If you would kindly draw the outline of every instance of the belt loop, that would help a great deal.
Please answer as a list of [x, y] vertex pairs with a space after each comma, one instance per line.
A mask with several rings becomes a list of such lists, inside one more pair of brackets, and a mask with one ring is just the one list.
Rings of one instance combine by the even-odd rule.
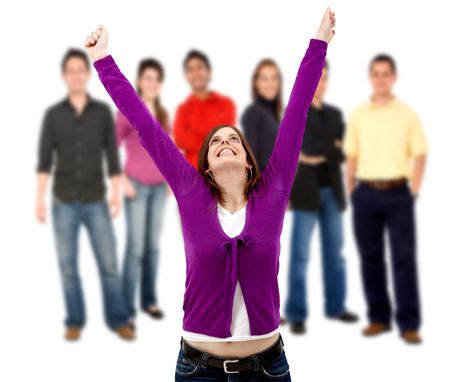
[[257, 357], [256, 355], [252, 357], [251, 360], [253, 364], [254, 368], [254, 370], [259, 370], [260, 366], [258, 355]]
[[201, 357], [201, 360], [200, 361], [201, 367], [206, 368], [208, 363], [209, 355], [208, 353], [204, 352], [203, 353]]
[[284, 348], [284, 342], [282, 337], [280, 333], [279, 337], [281, 342]]
[[181, 336], [180, 342], [180, 346], [182, 346], [183, 342], [183, 337]]

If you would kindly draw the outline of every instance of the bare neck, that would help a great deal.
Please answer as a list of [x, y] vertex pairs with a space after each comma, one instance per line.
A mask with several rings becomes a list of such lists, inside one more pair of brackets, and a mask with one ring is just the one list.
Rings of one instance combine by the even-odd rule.
[[323, 102], [321, 98], [317, 97], [314, 96], [313, 100], [312, 101], [312, 105], [317, 108], [319, 109], [322, 108]]
[[210, 92], [208, 88], [204, 88], [202, 89], [197, 89], [193, 91], [193, 94], [198, 98], [202, 100], [208, 98], [208, 97], [210, 94]]
[[144, 98], [144, 97], [142, 98], [145, 104], [150, 111], [151, 111], [153, 115], [155, 111], [155, 99], [153, 98]]
[[382, 93], [376, 94], [376, 93], [371, 96], [371, 99], [374, 104], [381, 105], [385, 105], [389, 103], [394, 97], [394, 95], [390, 92], [386, 92], [388, 93]]
[[232, 213], [244, 207], [247, 203], [247, 198], [244, 192], [246, 172], [237, 172], [234, 168], [229, 170], [224, 170], [219, 174], [215, 175], [215, 181], [219, 186], [223, 196], [223, 201], [220, 203], [223, 207]]

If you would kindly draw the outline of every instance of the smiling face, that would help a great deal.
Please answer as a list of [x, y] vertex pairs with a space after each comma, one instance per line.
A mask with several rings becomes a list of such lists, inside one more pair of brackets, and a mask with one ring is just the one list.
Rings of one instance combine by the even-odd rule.
[[224, 127], [217, 130], [211, 138], [209, 142], [209, 149], [207, 158], [210, 170], [214, 173], [223, 169], [236, 169], [243, 170], [249, 166], [247, 162], [247, 154], [242, 143], [242, 141], [238, 133], [232, 127]]
[[208, 67], [204, 61], [198, 58], [192, 58], [186, 63], [185, 70], [185, 77], [194, 92], [197, 91], [202, 91], [206, 89], [211, 78], [211, 71]]
[[394, 69], [390, 63], [386, 61], [382, 61], [378, 62], [375, 62], [371, 65], [369, 74], [369, 78], [371, 82], [373, 89], [375, 95], [385, 96], [391, 93], [394, 84], [396, 80], [396, 75]]
[[275, 100], [278, 95], [279, 95], [281, 83], [280, 75], [277, 67], [271, 64], [266, 64], [261, 67], [258, 71], [255, 82], [256, 90], [259, 95], [268, 100]]
[[160, 73], [154, 68], [146, 68], [138, 79], [138, 87], [140, 91], [143, 98], [146, 99], [155, 99], [159, 95], [161, 88], [161, 84]]
[[62, 75], [63, 79], [66, 84], [69, 93], [83, 93], [87, 91], [87, 85], [89, 78], [90, 74], [89, 69], [86, 63], [82, 58], [76, 57], [70, 57], [66, 62], [63, 71]]

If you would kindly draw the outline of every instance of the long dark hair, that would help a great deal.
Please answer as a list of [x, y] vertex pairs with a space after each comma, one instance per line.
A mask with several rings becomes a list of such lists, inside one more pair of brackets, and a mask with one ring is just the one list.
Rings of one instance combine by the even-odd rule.
[[276, 117], [279, 121], [281, 119], [282, 103], [282, 75], [280, 70], [278, 66], [274, 60], [269, 58], [265, 58], [258, 63], [254, 71], [252, 78], [252, 96], [255, 101], [258, 97], [262, 97], [258, 92], [256, 83], [263, 67], [267, 66], [271, 66], [275, 68], [278, 73], [280, 84], [277, 94], [274, 101], [276, 106], [275, 107], [275, 111]]
[[217, 131], [223, 128], [228, 127], [234, 130], [240, 138], [244, 149], [247, 155], [247, 161], [252, 168], [251, 171], [247, 171], [247, 178], [244, 190], [244, 193], [247, 198], [252, 188], [256, 185], [261, 175], [255, 157], [247, 140], [240, 130], [235, 127], [224, 124], [222, 124], [213, 128], [208, 134], [204, 140], [198, 156], [198, 169], [206, 181], [210, 186], [219, 201], [224, 201], [222, 193], [217, 183], [208, 175], [207, 170], [209, 169], [208, 156], [210, 144], [209, 144], [212, 137]]
[[[140, 80], [144, 73], [147, 69], [151, 69], [156, 70], [158, 74], [158, 78], [159, 82], [163, 82], [165, 74], [162, 64], [157, 60], [153, 58], [147, 58], [140, 61], [138, 68], [137, 75], [137, 82]], [[158, 95], [155, 100], [155, 116], [165, 130], [169, 130], [168, 121], [168, 115], [167, 111], [163, 108], [161, 104], [160, 98]], [[137, 93], [141, 96], [142, 92], [138, 85], [136, 84]]]

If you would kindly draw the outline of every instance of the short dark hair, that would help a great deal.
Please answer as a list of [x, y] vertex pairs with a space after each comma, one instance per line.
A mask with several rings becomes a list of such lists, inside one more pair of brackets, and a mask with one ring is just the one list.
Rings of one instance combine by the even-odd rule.
[[369, 71], [371, 71], [374, 64], [376, 63], [385, 62], [389, 64], [391, 68], [393, 73], [396, 74], [397, 70], [397, 67], [395, 61], [392, 56], [382, 53], [384, 54], [379, 54], [374, 57], [370, 62], [369, 67]]
[[188, 52], [183, 61], [183, 69], [186, 70], [188, 63], [191, 59], [198, 59], [202, 61], [209, 71], [211, 68], [211, 64], [209, 59], [206, 54], [198, 50], [194, 49], [193, 49]]
[[79, 58], [83, 60], [85, 62], [87, 70], [90, 71], [90, 64], [89, 59], [85, 51], [75, 48], [70, 48], [65, 54], [63, 57], [61, 64], [61, 69], [64, 73], [66, 66], [67, 62], [72, 58]]

